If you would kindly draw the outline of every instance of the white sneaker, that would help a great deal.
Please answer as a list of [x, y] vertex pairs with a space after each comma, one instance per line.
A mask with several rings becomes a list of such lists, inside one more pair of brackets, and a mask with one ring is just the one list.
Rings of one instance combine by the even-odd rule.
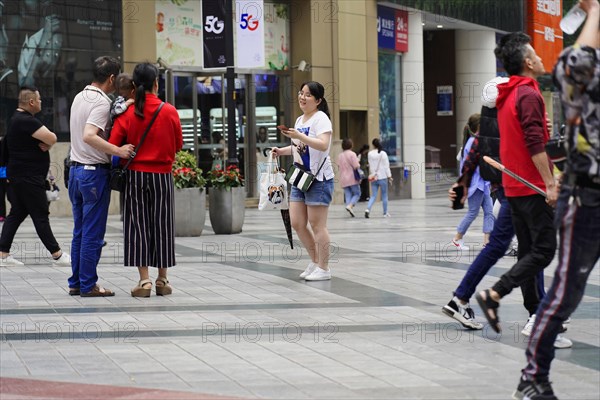
[[54, 260], [53, 261], [53, 266], [58, 267], [71, 267], [71, 258], [69, 254], [63, 251], [61, 255], [58, 259]]
[[391, 215], [389, 213], [385, 213], [387, 214], [384, 214], [384, 218], [391, 218]]
[[570, 348], [573, 346], [573, 342], [570, 340], [559, 334], [555, 340], [554, 345], [555, 350], [556, 349], [561, 349]]
[[459, 322], [465, 327], [469, 329], [478, 330], [483, 329], [483, 325], [475, 320], [475, 316], [474, 312], [468, 302], [466, 305], [462, 305], [456, 295], [447, 305], [442, 308], [443, 313], [453, 318]]
[[469, 247], [464, 245], [464, 240], [462, 239], [460, 239], [456, 241], [454, 240], [452, 240], [452, 244], [456, 247], [457, 250], [469, 250]]
[[315, 268], [319, 267], [317, 265], [317, 264], [311, 261], [308, 265], [306, 269], [301, 273], [299, 277], [302, 278], [304, 278], [311, 274], [311, 273], [315, 271]]
[[0, 257], [0, 266], [24, 266], [24, 263], [16, 259], [10, 255], [9, 255], [5, 258]]
[[309, 275], [304, 278], [305, 280], [310, 281], [317, 281], [330, 280], [331, 278], [331, 269], [325, 270], [317, 266], [317, 268]]
[[352, 207], [349, 205], [344, 208], [348, 211], [347, 212], [352, 216], [350, 217], [355, 217], [355, 213], [353, 211]]
[[529, 337], [531, 334], [533, 327], [535, 323], [536, 318], [536, 314], [534, 314], [530, 317], [529, 317], [522, 331], [521, 332], [524, 336]]

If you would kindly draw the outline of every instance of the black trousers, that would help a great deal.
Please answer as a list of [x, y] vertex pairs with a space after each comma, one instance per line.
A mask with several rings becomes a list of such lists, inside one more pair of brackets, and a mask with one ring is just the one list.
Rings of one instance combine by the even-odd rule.
[[[553, 223], [554, 211], [546, 202], [544, 196], [536, 195], [508, 198], [512, 211], [512, 217], [514, 229], [519, 242], [519, 259], [508, 272], [502, 275], [500, 279], [492, 288], [502, 297], [510, 293], [514, 288], [522, 286], [524, 295], [537, 296], [536, 282], [536, 275], [550, 264], [555, 254], [557, 246], [556, 231]], [[526, 299], [525, 304], [539, 304], [540, 299]]]
[[7, 179], [5, 178], [0, 178], [0, 217], [6, 217], [6, 195]]
[[46, 196], [46, 176], [36, 176], [34, 177], [12, 178], [8, 182], [7, 192], [8, 198], [11, 204], [10, 212], [3, 225], [0, 240], [0, 251], [8, 253], [12, 245], [14, 237], [19, 227], [27, 216], [31, 216], [34, 226], [39, 237], [48, 251], [51, 253], [59, 252], [60, 248], [52, 232], [49, 220], [49, 208]]

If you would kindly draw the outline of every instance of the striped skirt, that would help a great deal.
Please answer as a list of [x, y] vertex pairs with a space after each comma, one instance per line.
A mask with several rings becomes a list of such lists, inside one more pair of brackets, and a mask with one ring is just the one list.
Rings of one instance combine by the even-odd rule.
[[127, 170], [127, 182], [124, 194], [124, 266], [149, 266], [163, 268], [175, 266], [174, 209], [174, 190], [172, 173], [153, 173]]

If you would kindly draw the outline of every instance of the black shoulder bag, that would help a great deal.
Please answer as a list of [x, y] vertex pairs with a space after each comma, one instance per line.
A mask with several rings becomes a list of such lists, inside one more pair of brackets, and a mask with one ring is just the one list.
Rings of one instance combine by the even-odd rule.
[[143, 143], [151, 127], [155, 121], [157, 116], [162, 108], [165, 102], [162, 102], [154, 114], [151, 120], [134, 151], [124, 166], [116, 166], [111, 169], [110, 181], [109, 183], [111, 189], [122, 193], [125, 189], [126, 181], [126, 171], [129, 166], [133, 160], [139, 149]]

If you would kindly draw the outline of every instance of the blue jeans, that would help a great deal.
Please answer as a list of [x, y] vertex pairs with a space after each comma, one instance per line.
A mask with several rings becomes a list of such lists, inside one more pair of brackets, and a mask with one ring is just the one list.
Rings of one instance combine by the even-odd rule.
[[72, 166], [70, 170], [69, 185], [69, 195], [72, 206], [74, 221], [73, 235], [71, 251], [72, 267], [72, 275], [68, 280], [69, 288], [79, 288], [83, 294], [92, 290], [98, 280], [97, 267], [100, 258], [106, 227], [111, 190], [108, 184], [109, 178], [109, 169], [97, 167], [93, 170], [83, 166]]
[[303, 202], [308, 206], [329, 206], [332, 200], [334, 189], [334, 179], [319, 181], [316, 178], [307, 192], [303, 192], [292, 185], [289, 200], [292, 202]]
[[[471, 265], [454, 293], [457, 298], [468, 303], [474, 293], [477, 286], [490, 269], [496, 264], [498, 260], [504, 256], [510, 245], [515, 233], [512, 221], [512, 210], [502, 188], [496, 190], [496, 196], [501, 205], [499, 212], [489, 239], [489, 243], [482, 249]], [[539, 305], [540, 301], [545, 295], [545, 291], [543, 283], [543, 271], [540, 271], [535, 280], [532, 280], [521, 287], [525, 307], [531, 316]]]
[[490, 269], [495, 265], [498, 260], [504, 256], [510, 245], [514, 234], [514, 229], [512, 224], [511, 209], [502, 189], [498, 189], [496, 193], [501, 205], [500, 209], [489, 238], [489, 242], [481, 251], [469, 268], [464, 277], [455, 291], [454, 295], [461, 300], [468, 302], [470, 298], [474, 293], [477, 286]]
[[387, 214], [388, 200], [388, 193], [387, 195], [388, 187], [388, 181], [386, 177], [385, 179], [381, 179], [371, 182], [371, 195], [366, 209], [370, 211], [372, 207], [376, 200], [379, 190], [381, 190], [381, 197], [383, 205], [383, 215]]
[[355, 206], [359, 199], [361, 194], [360, 186], [361, 185], [357, 184], [356, 185], [348, 186], [349, 187], [344, 187], [345, 201], [346, 206], [350, 205]]
[[480, 206], [484, 212], [483, 233], [489, 233], [492, 231], [494, 223], [493, 210], [493, 206], [489, 191], [484, 192], [478, 189], [468, 198], [468, 211], [459, 224], [457, 228], [457, 232], [464, 235], [473, 221], [475, 220], [479, 213]]
[[[563, 322], [569, 317], [579, 304], [584, 294], [587, 279], [600, 257], [600, 189], [582, 188], [572, 188], [563, 184], [556, 209], [555, 225], [560, 225], [559, 261], [550, 290], [541, 303], [536, 313], [536, 321], [530, 337], [526, 352], [528, 364], [522, 371], [526, 377], [539, 381], [547, 381], [551, 364], [555, 352], [553, 344], [561, 328]], [[579, 201], [568, 202], [573, 195]]]

